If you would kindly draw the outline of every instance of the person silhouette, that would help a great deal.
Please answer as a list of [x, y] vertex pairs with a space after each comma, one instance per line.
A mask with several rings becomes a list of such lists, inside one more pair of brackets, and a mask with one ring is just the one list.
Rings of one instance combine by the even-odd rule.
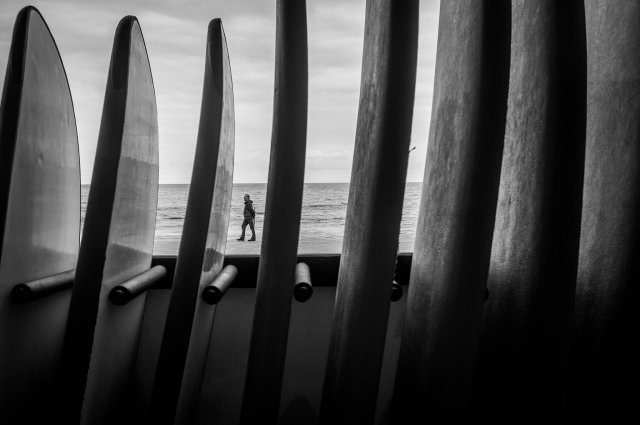
[[248, 241], [256, 241], [255, 229], [254, 226], [255, 214], [255, 210], [253, 206], [253, 202], [248, 194], [244, 194], [244, 206], [243, 213], [244, 219], [241, 226], [242, 230], [242, 235], [236, 240], [241, 241], [245, 241], [245, 230], [248, 224], [253, 235]]

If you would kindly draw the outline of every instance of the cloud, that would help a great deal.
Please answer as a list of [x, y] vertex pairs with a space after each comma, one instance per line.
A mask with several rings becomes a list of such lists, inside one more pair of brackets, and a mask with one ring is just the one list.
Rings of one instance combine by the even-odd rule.
[[[264, 182], [267, 178], [270, 149], [273, 101], [276, 8], [275, 1], [249, 0], [210, 1], [140, 0], [79, 1], [67, 0], [39, 0], [32, 3], [40, 10], [54, 35], [66, 68], [75, 105], [81, 153], [82, 183], [88, 183], [91, 177], [114, 31], [119, 21], [124, 15], [135, 15], [139, 19], [150, 59], [157, 99], [160, 141], [160, 170], [162, 183], [182, 183], [190, 180], [200, 112], [207, 26], [211, 18], [222, 17], [229, 48], [234, 86], [236, 130], [235, 182]], [[305, 177], [306, 181], [349, 181], [354, 145], [361, 71], [365, 0], [317, 0], [307, 2], [309, 59], [308, 150]], [[435, 0], [421, 0], [420, 33], [415, 109], [412, 142], [416, 148], [410, 156], [408, 180], [422, 181], [430, 115], [439, 2]], [[14, 20], [23, 3], [13, 0], [3, 0], [0, 6], [0, 78], [4, 79], [4, 74]]]

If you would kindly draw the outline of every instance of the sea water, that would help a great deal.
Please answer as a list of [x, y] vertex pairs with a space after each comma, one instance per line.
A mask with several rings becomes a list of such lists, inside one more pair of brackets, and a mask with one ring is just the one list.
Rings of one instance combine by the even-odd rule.
[[[347, 208], [349, 188], [349, 183], [306, 183], [304, 187], [299, 242], [299, 253], [337, 253], [341, 251]], [[264, 216], [267, 185], [263, 183], [255, 184], [234, 184], [227, 240], [226, 253], [259, 253]], [[162, 255], [177, 255], [188, 197], [189, 185], [179, 184], [164, 184], [159, 186], [154, 253]], [[422, 183], [413, 182], [406, 185], [400, 229], [399, 252], [413, 252]], [[240, 235], [243, 218], [244, 194], [250, 194], [256, 213], [255, 224], [258, 242], [240, 242], [236, 240]], [[82, 185], [82, 218], [84, 215], [89, 189], [89, 185]], [[246, 228], [248, 240], [251, 234], [249, 227]]]

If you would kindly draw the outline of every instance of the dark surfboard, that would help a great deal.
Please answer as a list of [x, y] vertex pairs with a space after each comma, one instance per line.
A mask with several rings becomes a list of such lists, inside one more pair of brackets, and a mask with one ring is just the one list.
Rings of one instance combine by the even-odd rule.
[[637, 304], [640, 293], [638, 278], [640, 274], [640, 135], [640, 25], [640, 2], [609, 2], [598, 0], [585, 2], [587, 45], [587, 120], [583, 203], [575, 303], [575, 343], [573, 355], [568, 418], [574, 423], [633, 423], [639, 420], [637, 401], [640, 394], [637, 385], [640, 375], [638, 335], [640, 328], [640, 311]]
[[[540, 423], [563, 416], [566, 387], [566, 362], [569, 345], [569, 331], [573, 307], [580, 227], [586, 112], [586, 48], [583, 0], [562, 1], [514, 2], [512, 6], [512, 42], [508, 110], [500, 186], [487, 287], [489, 296], [484, 306], [479, 356], [476, 368], [473, 420], [483, 423]], [[496, 400], [502, 401], [500, 409], [484, 409]]]
[[220, 19], [213, 19], [209, 25], [206, 55], [204, 84], [199, 128], [195, 159], [182, 237], [176, 266], [171, 295], [149, 410], [149, 423], [160, 424], [180, 424], [193, 422], [206, 362], [216, 306], [206, 303], [202, 296], [203, 291], [214, 279], [222, 269], [226, 244], [232, 193], [235, 137], [234, 132], [234, 106], [232, 78], [225, 34]]
[[308, 72], [306, 6], [304, 1], [294, 0], [278, 0], [277, 5], [276, 42], [276, 65], [273, 127], [262, 246], [257, 281], [256, 300], [240, 424], [273, 423], [277, 421], [285, 356], [286, 352], [296, 263], [303, 190], [307, 121]]
[[510, 46], [510, 0], [488, 0], [467, 2], [441, 1], [432, 115], [420, 210], [408, 292], [407, 307], [394, 393], [392, 423], [463, 423], [468, 404], [485, 292], [498, 190], [507, 105]]
[[64, 343], [59, 406], [63, 409], [61, 423], [125, 423], [130, 411], [128, 390], [132, 385], [132, 372], [137, 352], [139, 335], [145, 300], [144, 294], [125, 305], [116, 305], [109, 301], [109, 292], [115, 286], [149, 269], [152, 257], [158, 189], [158, 137], [155, 93], [145, 45], [137, 18], [129, 16], [122, 19], [117, 27], [111, 59], [95, 162]]
[[320, 423], [327, 424], [373, 423], [375, 416], [395, 269], [409, 150], [416, 76], [418, 28], [418, 1], [367, 0], [360, 98], [354, 155], [344, 236], [329, 351], [320, 412]]
[[21, 9], [16, 19], [5, 79], [0, 115], [0, 342], [0, 412], [5, 423], [44, 423], [51, 407], [49, 402], [60, 358], [70, 294], [67, 290], [22, 305], [9, 298], [13, 286], [75, 269], [79, 243], [80, 219], [80, 178], [77, 134], [73, 105], [65, 71], [55, 43], [43, 18], [34, 7]]

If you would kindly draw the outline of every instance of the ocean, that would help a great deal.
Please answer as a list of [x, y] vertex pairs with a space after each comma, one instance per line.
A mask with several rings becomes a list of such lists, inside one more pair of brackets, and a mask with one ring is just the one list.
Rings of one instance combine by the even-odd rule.
[[[349, 183], [306, 183], [304, 187], [302, 213], [300, 227], [299, 254], [322, 253], [337, 253], [341, 252], [347, 207], [349, 187]], [[265, 182], [257, 184], [234, 184], [226, 250], [226, 254], [260, 254], [261, 237], [267, 186]], [[154, 250], [155, 255], [177, 255], [188, 196], [189, 185], [179, 184], [164, 184], [159, 187]], [[400, 231], [399, 252], [413, 252], [422, 183], [411, 182], [406, 185], [404, 204]], [[235, 240], [240, 236], [243, 206], [243, 197], [247, 192], [254, 202], [256, 213], [255, 224], [258, 242], [240, 242]], [[82, 218], [84, 215], [89, 189], [89, 185], [82, 185]], [[247, 235], [252, 234], [247, 226]]]

